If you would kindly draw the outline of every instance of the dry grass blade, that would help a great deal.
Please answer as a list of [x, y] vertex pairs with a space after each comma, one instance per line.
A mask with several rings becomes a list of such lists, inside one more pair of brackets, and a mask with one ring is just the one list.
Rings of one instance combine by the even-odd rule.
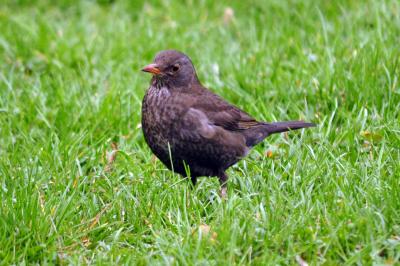
[[105, 205], [101, 211], [93, 218], [91, 223], [89, 227], [90, 231], [92, 229], [98, 224], [101, 217], [109, 208], [112, 205], [108, 204], [106, 205]]
[[118, 149], [118, 144], [116, 142], [112, 142], [111, 144], [111, 148], [112, 148], [111, 152], [107, 152], [107, 164], [105, 168], [106, 173], [111, 171], [113, 167], [113, 163], [114, 163], [117, 157]]

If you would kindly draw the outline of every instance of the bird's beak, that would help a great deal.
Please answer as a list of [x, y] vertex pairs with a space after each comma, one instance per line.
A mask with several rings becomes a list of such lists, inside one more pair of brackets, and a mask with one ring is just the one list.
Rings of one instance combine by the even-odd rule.
[[157, 64], [150, 64], [146, 66], [142, 69], [142, 71], [152, 73], [152, 74], [157, 75], [161, 73], [160, 69], [159, 69]]

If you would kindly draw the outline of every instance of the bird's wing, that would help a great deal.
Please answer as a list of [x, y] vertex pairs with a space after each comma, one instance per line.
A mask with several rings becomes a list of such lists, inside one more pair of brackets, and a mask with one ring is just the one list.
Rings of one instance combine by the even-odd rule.
[[[183, 145], [181, 151], [182, 155], [186, 153], [185, 158], [191, 158], [195, 161], [199, 162], [203, 162], [207, 161], [207, 164], [213, 165], [228, 166], [235, 162], [240, 158], [246, 154], [248, 150], [245, 137], [240, 133], [228, 130], [210, 120], [204, 111], [191, 106], [180, 120], [181, 124], [179, 126], [179, 145]], [[195, 153], [190, 151], [195, 149]]]
[[224, 129], [232, 131], [239, 131], [249, 129], [260, 125], [261, 123], [254, 119], [250, 115], [236, 107], [230, 104], [217, 95], [211, 93], [199, 99], [192, 107], [204, 113], [211, 123], [217, 126], [223, 127]]
[[179, 128], [176, 136], [179, 141], [176, 142], [182, 156], [188, 163], [193, 162], [198, 162], [190, 167], [201, 164], [225, 169], [247, 154], [249, 150], [249, 136], [248, 131], [254, 131], [258, 125], [262, 124], [243, 111], [228, 103], [218, 96], [214, 94], [203, 91], [195, 97], [191, 94], [180, 94], [177, 98], [185, 109], [176, 128]]

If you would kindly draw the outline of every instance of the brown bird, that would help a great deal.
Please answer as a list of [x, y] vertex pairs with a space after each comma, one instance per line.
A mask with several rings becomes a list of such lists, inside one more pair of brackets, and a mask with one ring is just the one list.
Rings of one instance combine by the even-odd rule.
[[194, 186], [199, 176], [218, 176], [221, 186], [220, 195], [226, 198], [228, 177], [225, 171], [249, 153], [250, 149], [262, 141], [271, 134], [315, 126], [314, 124], [301, 121], [277, 122], [270, 123], [258, 121], [245, 112], [227, 102], [219, 96], [202, 86], [198, 78], [194, 67], [189, 57], [183, 53], [173, 50], [168, 50], [157, 53], [153, 63], [145, 67], [141, 70], [153, 74], [150, 85], [143, 100], [142, 107], [142, 127], [145, 139], [154, 154], [171, 170], [184, 176], [189, 175]]

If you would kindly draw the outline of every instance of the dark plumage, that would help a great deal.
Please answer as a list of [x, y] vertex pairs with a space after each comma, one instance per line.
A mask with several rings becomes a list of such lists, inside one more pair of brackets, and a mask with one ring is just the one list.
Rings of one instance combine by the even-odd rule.
[[191, 61], [185, 54], [172, 50], [166, 50], [157, 54], [153, 63], [145, 67], [143, 71], [153, 73], [150, 86], [143, 100], [142, 109], [142, 128], [146, 142], [157, 157], [170, 169], [186, 177], [186, 170], [189, 165], [191, 180], [195, 184], [198, 176], [217, 176], [222, 186], [221, 192], [222, 196], [226, 197], [226, 184], [228, 177], [224, 171], [247, 155], [251, 148], [271, 134], [314, 126], [315, 124], [297, 121], [269, 123], [257, 121], [248, 114], [227, 102], [201, 85]]

